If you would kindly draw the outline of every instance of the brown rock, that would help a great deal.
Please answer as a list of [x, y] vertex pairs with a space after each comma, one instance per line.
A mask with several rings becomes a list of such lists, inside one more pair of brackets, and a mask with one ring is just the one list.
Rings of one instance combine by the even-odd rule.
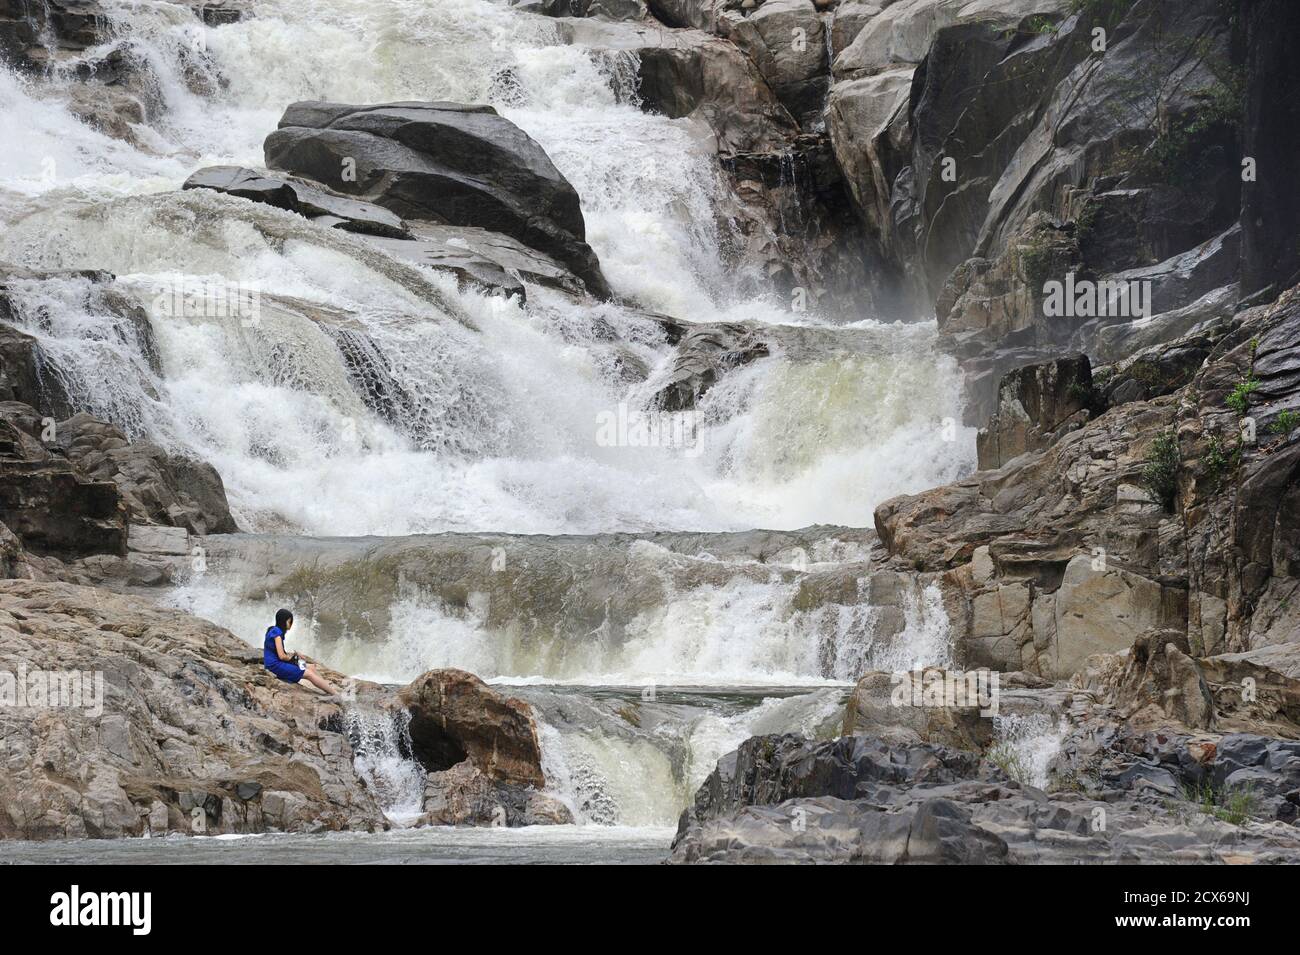
[[191, 834], [374, 829], [388, 825], [356, 771], [339, 704], [323, 700], [311, 687], [282, 684], [261, 667], [260, 652], [227, 631], [205, 621], [137, 599], [70, 584], [0, 581], [0, 670], [10, 674], [47, 668], [81, 675], [78, 698], [52, 694], [37, 706], [0, 705], [0, 751], [6, 755], [0, 779], [0, 838], [40, 839], [126, 836], [166, 830]]
[[542, 788], [545, 781], [541, 766], [540, 746], [530, 706], [516, 699], [505, 697], [468, 672], [445, 668], [424, 674], [399, 692], [398, 701], [410, 711], [410, 734], [415, 758], [433, 773], [450, 769], [467, 759], [491, 781]]

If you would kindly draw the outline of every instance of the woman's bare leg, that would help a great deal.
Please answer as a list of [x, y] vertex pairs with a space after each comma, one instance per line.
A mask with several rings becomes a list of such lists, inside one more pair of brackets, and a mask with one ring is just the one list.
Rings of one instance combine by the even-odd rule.
[[305, 679], [324, 692], [333, 695], [337, 694], [337, 689], [330, 683], [316, 672], [314, 665], [309, 664], [304, 672], [303, 677]]

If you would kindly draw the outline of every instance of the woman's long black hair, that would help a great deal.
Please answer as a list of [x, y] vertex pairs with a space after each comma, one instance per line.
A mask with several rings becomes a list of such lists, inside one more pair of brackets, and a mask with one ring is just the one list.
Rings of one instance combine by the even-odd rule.
[[283, 631], [286, 629], [286, 625], [292, 623], [294, 617], [291, 611], [284, 609], [280, 609], [276, 612], [275, 621], [275, 625]]

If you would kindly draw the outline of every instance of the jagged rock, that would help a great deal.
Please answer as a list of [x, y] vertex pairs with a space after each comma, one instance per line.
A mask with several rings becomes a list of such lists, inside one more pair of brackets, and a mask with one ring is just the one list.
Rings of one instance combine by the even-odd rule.
[[[1039, 452], [1028, 452], [1001, 467], [920, 495], [886, 501], [876, 511], [876, 530], [895, 567], [941, 587], [959, 650], [958, 664], [1025, 670], [1058, 680], [1086, 670], [1090, 654], [1125, 652], [1146, 629], [1175, 629], [1187, 635], [1178, 652], [1196, 659], [1292, 641], [1300, 623], [1300, 611], [1291, 597], [1300, 562], [1291, 528], [1300, 512], [1300, 428], [1282, 433], [1282, 411], [1300, 408], [1300, 370], [1293, 343], [1300, 338], [1300, 290], [1293, 290], [1271, 307], [1248, 309], [1225, 326], [1187, 337], [1147, 356], [1154, 372], [1169, 371], [1175, 391], [1153, 399], [1115, 403], [1140, 372], [1135, 362], [1115, 374], [1119, 384], [1100, 388], [1114, 406]], [[1148, 481], [1156, 437], [1176, 442], [1175, 460], [1164, 461], [1163, 490]], [[1163, 666], [1181, 666], [1184, 703], [1193, 696], [1187, 663], [1171, 655]], [[1227, 398], [1248, 385], [1240, 415], [1228, 409]], [[1207, 725], [1208, 716], [1187, 711], [1178, 718]], [[1166, 384], [1151, 375], [1150, 391], [1167, 392]]]
[[836, 57], [853, 42], [870, 21], [889, 5], [892, 0], [844, 0], [834, 9], [831, 30], [831, 42], [830, 53], [832, 58]]
[[475, 766], [470, 760], [466, 759], [449, 769], [429, 773], [426, 779], [423, 806], [425, 814], [424, 821], [433, 825], [451, 825], [504, 826], [507, 822], [506, 807], [499, 798], [492, 780]]
[[1225, 327], [1239, 308], [1239, 286], [1232, 284], [1210, 292], [1188, 305], [1165, 313], [1124, 323], [1096, 327], [1091, 349], [1095, 354], [1095, 363], [1100, 364], [1110, 361], [1120, 362], [1136, 356], [1140, 352], [1157, 349], [1182, 339], [1222, 337], [1216, 334]]
[[63, 93], [65, 107], [71, 114], [90, 126], [111, 137], [122, 140], [138, 148], [143, 145], [135, 127], [145, 123], [150, 117], [150, 111], [137, 95], [121, 86], [95, 82], [84, 82], [71, 85]]
[[[1300, 608], [1292, 596], [1300, 575], [1300, 542], [1293, 530], [1300, 518], [1300, 433], [1275, 430], [1281, 411], [1300, 409], [1300, 356], [1294, 344], [1300, 340], [1300, 290], [1293, 289], [1268, 308], [1251, 309], [1238, 315], [1233, 330], [1217, 344], [1214, 353], [1184, 390], [1178, 428], [1182, 472], [1179, 505], [1188, 524], [1189, 623], [1203, 653], [1239, 652], [1292, 641], [1300, 630]], [[1227, 408], [1227, 399], [1240, 385], [1256, 382], [1241, 416]]]
[[999, 386], [997, 409], [977, 438], [978, 465], [982, 469], [996, 469], [1021, 454], [1050, 446], [1066, 428], [1078, 427], [1087, 419], [1088, 401], [1092, 386], [1091, 367], [1086, 355], [1077, 355], [1037, 365], [1026, 366], [1004, 376]]
[[1215, 728], [1215, 705], [1210, 689], [1196, 660], [1189, 656], [1190, 648], [1185, 630], [1148, 630], [1135, 639], [1116, 688], [1115, 703], [1130, 715], [1145, 707], [1150, 707], [1160, 715], [1192, 729], [1211, 730]]
[[[842, 730], [843, 736], [864, 735], [887, 741], [935, 743], [959, 749], [982, 751], [993, 741], [993, 722], [981, 713], [978, 705], [911, 706], [910, 682], [903, 684], [902, 702], [895, 698], [900, 685], [897, 674], [874, 672], [865, 674], [858, 680], [847, 705]], [[908, 674], [909, 679], [922, 679], [923, 673]]]
[[63, 456], [53, 453], [40, 441], [46, 426], [33, 408], [17, 403], [0, 404], [0, 521], [16, 534], [26, 548], [38, 554], [69, 559], [103, 553], [124, 555], [127, 536], [127, 516], [118, 488], [112, 482], [91, 480]]
[[745, 53], [754, 63], [763, 77], [789, 112], [808, 126], [819, 117], [829, 83], [827, 40], [824, 25], [812, 0], [767, 0], [756, 11], [728, 10], [719, 16], [716, 29]]
[[[1130, 347], [1121, 349], [1128, 356], [1118, 361], [1094, 379], [1098, 400], [1106, 406], [1114, 406], [1131, 401], [1146, 400], [1171, 393], [1188, 384], [1219, 342], [1230, 331], [1230, 321], [1210, 320], [1198, 326], [1196, 330], [1177, 338], [1161, 335], [1168, 342], [1141, 349]], [[1236, 296], [1234, 292], [1226, 298], [1235, 303]], [[1130, 345], [1135, 343], [1131, 336], [1125, 339]], [[1235, 309], [1227, 308], [1227, 319]], [[1107, 352], [1113, 353], [1120, 348], [1108, 348]], [[1117, 328], [1132, 328], [1132, 326], [1113, 326]]]
[[797, 136], [792, 144], [776, 152], [742, 153], [723, 160], [723, 167], [734, 182], [734, 202], [727, 212], [726, 251], [750, 267], [740, 273], [761, 276], [752, 286], [745, 286], [745, 294], [760, 295], [773, 294], [794, 304], [797, 309], [816, 310], [825, 315], [854, 320], [872, 308], [883, 314], [889, 312], [889, 283], [877, 282], [872, 249], [864, 240], [846, 191], [847, 186], [823, 133]]
[[1175, 734], [1127, 736], [1111, 733], [1098, 744], [1081, 736], [1066, 742], [1073, 750], [1061, 770], [1074, 774], [1075, 786], [1045, 792], [1011, 778], [977, 756], [930, 744], [889, 745], [863, 736], [816, 742], [789, 736], [754, 737], [723, 758], [680, 821], [670, 860], [676, 863], [809, 862], [962, 863], [1285, 861], [1300, 858], [1300, 831], [1261, 819], [1287, 819], [1287, 796], [1274, 796], [1257, 804], [1254, 819], [1205, 814], [1200, 804], [1183, 799], [1183, 791], [1218, 777], [1242, 779], [1247, 771], [1277, 793], [1289, 785], [1300, 762], [1290, 755], [1289, 742], [1224, 738], [1230, 756], [1216, 764], [1214, 744]]
[[[71, 413], [70, 400], [48, 357], [35, 338], [4, 323], [0, 323], [0, 399], [9, 402], [18, 402], [41, 408], [53, 415], [60, 416]], [[0, 309], [4, 300], [0, 297]]]
[[425, 784], [422, 822], [433, 825], [507, 826], [573, 824], [573, 815], [566, 805], [554, 797], [520, 786], [495, 780], [476, 766], [469, 758], [448, 769], [429, 773]]
[[761, 340], [757, 331], [742, 325], [691, 325], [677, 343], [674, 358], [666, 381], [657, 392], [656, 400], [661, 408], [667, 411], [679, 411], [694, 407], [696, 402], [727, 370], [746, 364], [769, 354], [769, 345]]
[[566, 41], [600, 49], [635, 52], [640, 63], [639, 90], [642, 108], [674, 118], [689, 117], [701, 120], [713, 132], [719, 154], [725, 159], [740, 154], [778, 152], [789, 145], [799, 127], [751, 61], [731, 43], [696, 29], [667, 30], [626, 23], [603, 23], [589, 19], [566, 21], [560, 31]]
[[80, 413], [54, 427], [56, 445], [81, 472], [96, 481], [110, 481], [116, 484], [131, 520], [141, 524], [153, 523], [185, 528], [197, 534], [238, 532], [238, 528], [231, 514], [220, 474], [206, 462], [167, 453], [148, 441], [130, 442], [121, 430], [88, 414]]
[[[502, 696], [471, 674], [459, 669], [431, 670], [398, 693], [398, 701], [410, 711], [409, 733], [415, 758], [430, 772], [448, 770], [467, 759], [491, 782], [541, 788], [544, 783], [537, 732], [529, 706], [518, 700]], [[462, 770], [457, 778], [467, 775]]]
[[359, 106], [313, 102], [293, 103], [264, 144], [267, 166], [317, 181], [327, 188], [385, 207], [406, 220], [424, 220], [440, 224], [478, 227], [508, 235], [566, 265], [594, 295], [610, 296], [595, 255], [585, 241], [585, 226], [577, 194], [536, 142], [490, 107], [445, 103], [412, 102]]
[[[1075, 273], [1082, 279], [1150, 281], [1159, 321], [1141, 315], [1145, 347], [1187, 332], [1220, 304], [1200, 303], [1201, 314], [1181, 311], [1235, 282], [1239, 175], [1229, 116], [1214, 112], [1211, 102], [1223, 85], [1218, 64], [1233, 60], [1228, 10], [1213, 0], [1198, 0], [1179, 9], [1145, 0], [1109, 11], [1027, 0], [966, 5], [907, 0], [876, 13], [836, 58], [826, 127], [864, 223], [879, 252], [922, 305], [935, 301], [944, 347], [957, 355], [968, 377], [970, 423], [984, 419], [1000, 376], [1018, 365], [1049, 359], [1065, 350], [1089, 352], [1117, 321], [1085, 315], [1048, 316], [1042, 307], [1044, 281]], [[1132, 91], [1153, 85], [1152, 72], [1160, 74], [1160, 122]], [[1093, 28], [1107, 15], [1108, 45], [1103, 57], [1090, 50]], [[1194, 46], [1206, 55], [1186, 58], [1179, 51]]]
[[245, 168], [233, 166], [212, 166], [195, 171], [182, 185], [183, 189], [204, 188], [268, 204], [297, 213], [314, 220], [322, 220], [335, 227], [354, 232], [394, 238], [410, 238], [410, 232], [400, 218], [381, 206], [329, 193], [323, 189], [293, 180], [264, 176]]
[[213, 624], [133, 598], [66, 584], [0, 581], [0, 668], [10, 674], [47, 667], [56, 656], [59, 671], [86, 674], [80, 706], [0, 706], [0, 738], [7, 759], [0, 777], [0, 838], [100, 838], [163, 833], [202, 834], [386, 828], [387, 823], [355, 771], [339, 704], [320, 700], [310, 688], [280, 683], [262, 667], [260, 652]]
[[1241, 653], [1216, 655], [1199, 659], [1198, 664], [1212, 695], [1216, 719], [1222, 728], [1276, 736], [1292, 735], [1300, 722], [1300, 642], [1267, 646]]

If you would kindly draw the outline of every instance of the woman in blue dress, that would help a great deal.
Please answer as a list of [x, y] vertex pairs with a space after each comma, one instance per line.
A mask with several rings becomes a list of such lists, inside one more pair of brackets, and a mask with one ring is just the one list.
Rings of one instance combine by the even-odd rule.
[[291, 683], [297, 683], [304, 679], [328, 694], [336, 694], [338, 690], [316, 671], [315, 666], [303, 654], [289, 654], [284, 645], [284, 641], [294, 622], [293, 614], [284, 608], [276, 612], [276, 624], [267, 630], [264, 640], [264, 666], [279, 679]]

